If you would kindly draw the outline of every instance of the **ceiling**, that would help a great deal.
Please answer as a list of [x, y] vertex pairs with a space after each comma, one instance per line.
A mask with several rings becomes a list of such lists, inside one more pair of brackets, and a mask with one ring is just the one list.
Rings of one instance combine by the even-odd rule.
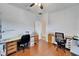
[[34, 13], [39, 14], [37, 13], [42, 13], [51, 12], [55, 12], [66, 9], [71, 7], [78, 6], [79, 6], [79, 3], [42, 3], [44, 8], [42, 11], [39, 7], [39, 6], [28, 7], [33, 3], [9, 3], [9, 4], [23, 9], [31, 12]]

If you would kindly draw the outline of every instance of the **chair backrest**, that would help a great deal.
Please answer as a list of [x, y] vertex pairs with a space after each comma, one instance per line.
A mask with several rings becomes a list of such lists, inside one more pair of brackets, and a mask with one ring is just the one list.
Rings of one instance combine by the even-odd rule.
[[59, 41], [64, 40], [64, 33], [56, 32], [55, 33], [55, 41], [57, 42], [61, 42]]
[[29, 34], [27, 35], [23, 35], [21, 38], [21, 42], [22, 44], [26, 43], [30, 41], [30, 35]]

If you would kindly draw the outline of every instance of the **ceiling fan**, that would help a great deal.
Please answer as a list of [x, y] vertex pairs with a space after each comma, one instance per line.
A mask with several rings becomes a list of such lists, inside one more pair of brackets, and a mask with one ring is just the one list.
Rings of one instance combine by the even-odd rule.
[[43, 9], [43, 7], [42, 3], [33, 3], [29, 6], [32, 7], [36, 5], [40, 7], [40, 9]]

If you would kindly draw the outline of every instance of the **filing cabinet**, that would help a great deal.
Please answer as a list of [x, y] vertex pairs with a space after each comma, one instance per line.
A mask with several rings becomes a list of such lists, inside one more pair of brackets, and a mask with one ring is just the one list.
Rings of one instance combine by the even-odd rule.
[[48, 43], [52, 43], [52, 34], [48, 34]]
[[37, 34], [35, 34], [34, 39], [34, 43], [37, 44], [39, 43], [39, 35]]
[[6, 45], [6, 55], [8, 55], [17, 51], [17, 41], [13, 41], [11, 42], [7, 42]]

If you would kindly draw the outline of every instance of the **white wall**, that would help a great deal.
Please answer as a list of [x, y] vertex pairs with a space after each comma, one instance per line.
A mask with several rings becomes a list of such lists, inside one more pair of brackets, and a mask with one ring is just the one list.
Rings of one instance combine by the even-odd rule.
[[1, 7], [2, 11], [2, 20], [1, 18], [2, 22], [2, 30], [6, 31], [7, 30], [12, 30], [14, 31], [9, 31], [4, 33], [3, 35], [3, 39], [4, 39], [16, 36], [20, 34], [22, 34], [26, 32], [24, 31], [29, 31], [30, 33], [34, 32], [34, 22], [37, 18], [35, 17], [37, 16], [25, 10], [18, 8], [14, 6], [12, 6], [8, 4], [1, 4], [2, 9]]
[[77, 22], [77, 24], [76, 28], [77, 26], [77, 29], [76, 33], [79, 37], [79, 6], [76, 10], [77, 14], [76, 16], [77, 20], [76, 24]]
[[[49, 34], [51, 32], [59, 31], [57, 32], [64, 32], [66, 34], [72, 35], [79, 32], [79, 27], [76, 25], [79, 25], [78, 21], [79, 23], [79, 16], [78, 18], [79, 12], [78, 13], [79, 9], [79, 6], [74, 7], [64, 10], [53, 13], [47, 13], [43, 15], [42, 16], [41, 18], [36, 16], [36, 15], [33, 14], [29, 12], [19, 8], [6, 4], [0, 4], [1, 7], [0, 8], [2, 16], [2, 23], [3, 27], [2, 25], [2, 30], [15, 30], [9, 33], [13, 34], [12, 33], [14, 34], [12, 36], [16, 34], [16, 35], [19, 34], [20, 34], [28, 30], [31, 32], [35, 31], [34, 30], [34, 24], [35, 22], [33, 21], [40, 19], [38, 20], [42, 19], [40, 20], [46, 20], [46, 24], [47, 22], [46, 26], [45, 30], [46, 28], [45, 32], [46, 30], [46, 33], [48, 29]], [[10, 32], [6, 32], [5, 34], [7, 38], [10, 34], [6, 35], [6, 34]], [[43, 32], [44, 31], [43, 28], [42, 30]], [[45, 33], [42, 32], [42, 33], [43, 34]]]
[[79, 13], [79, 6], [75, 6], [77, 7], [74, 7], [64, 10], [53, 13], [49, 13], [48, 21], [49, 19], [48, 24], [48, 30], [49, 34], [51, 32], [57, 32], [55, 31], [60, 32], [62, 32], [66, 34], [67, 35], [72, 36], [76, 34], [77, 28], [77, 20]]

